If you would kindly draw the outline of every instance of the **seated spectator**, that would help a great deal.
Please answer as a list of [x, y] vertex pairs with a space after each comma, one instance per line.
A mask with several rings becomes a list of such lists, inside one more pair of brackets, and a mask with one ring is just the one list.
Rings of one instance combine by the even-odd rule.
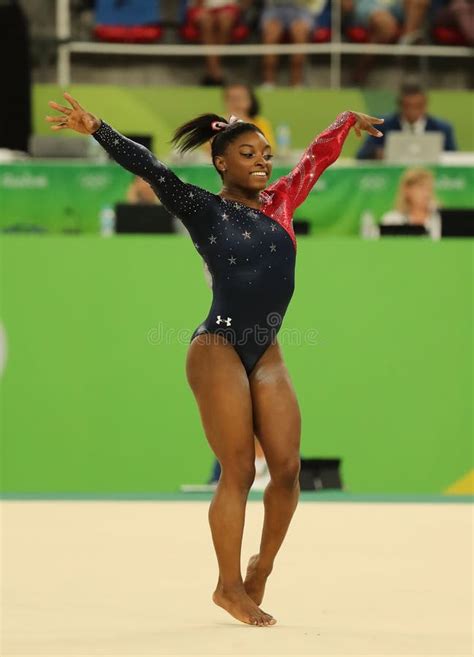
[[276, 144], [273, 130], [271, 125], [267, 119], [260, 115], [260, 103], [253, 90], [249, 85], [242, 83], [235, 83], [226, 85], [223, 98], [227, 115], [234, 115], [243, 120], [255, 124], [262, 131], [274, 151], [276, 150]]
[[[431, 0], [342, 0], [342, 12], [350, 26], [365, 30], [367, 34], [365, 41], [372, 43], [387, 44], [396, 42], [409, 45], [423, 42], [425, 17]], [[354, 83], [363, 84], [374, 65], [377, 57], [372, 54], [362, 54], [358, 59], [352, 75]]]
[[434, 27], [454, 28], [462, 35], [467, 45], [474, 46], [474, 7], [473, 0], [442, 0], [435, 9], [434, 22]]
[[420, 168], [410, 168], [405, 171], [400, 181], [394, 210], [388, 212], [383, 215], [380, 224], [385, 225], [419, 225], [423, 226], [432, 239], [441, 239], [441, 219], [437, 209], [437, 203], [434, 193], [434, 178], [432, 173], [428, 170]]
[[[276, 142], [273, 130], [271, 125], [267, 119], [260, 115], [260, 103], [254, 91], [250, 85], [244, 83], [236, 82], [225, 85], [223, 93], [223, 101], [225, 108], [224, 114], [231, 116], [233, 115], [242, 120], [255, 124], [263, 133], [269, 142], [274, 153], [276, 152]], [[202, 145], [202, 149], [210, 156], [211, 150], [211, 142]]]
[[374, 43], [391, 43], [396, 41], [400, 43], [409, 44], [417, 43], [423, 38], [425, 18], [431, 0], [343, 0], [342, 5], [343, 13], [349, 14], [351, 24], [366, 29], [368, 33], [368, 41]]
[[[278, 44], [286, 33], [291, 43], [306, 43], [310, 41], [315, 19], [312, 9], [314, 4], [313, 0], [294, 0], [293, 2], [285, 0], [266, 0], [261, 20], [262, 34], [262, 40], [264, 44]], [[263, 86], [269, 88], [275, 86], [278, 61], [278, 55], [273, 54], [263, 56]], [[295, 86], [301, 86], [303, 82], [303, 72], [306, 55], [302, 54], [291, 55], [290, 85]]]
[[151, 187], [145, 180], [136, 175], [127, 190], [126, 197], [127, 202], [133, 204], [159, 204], [160, 201]]
[[426, 132], [441, 132], [444, 136], [444, 151], [457, 151], [453, 127], [447, 122], [427, 114], [428, 97], [420, 84], [409, 82], [402, 86], [399, 96], [399, 111], [386, 117], [381, 129], [383, 137], [376, 138], [369, 136], [357, 153], [357, 159], [383, 159], [385, 138], [389, 131], [400, 131], [417, 134], [422, 134]]
[[[202, 43], [206, 45], [224, 45], [230, 43], [232, 29], [239, 17], [241, 9], [238, 2], [231, 0], [191, 0], [189, 8], [189, 19], [198, 25]], [[201, 83], [205, 86], [220, 86], [225, 82], [219, 55], [207, 55], [206, 60], [206, 73]]]

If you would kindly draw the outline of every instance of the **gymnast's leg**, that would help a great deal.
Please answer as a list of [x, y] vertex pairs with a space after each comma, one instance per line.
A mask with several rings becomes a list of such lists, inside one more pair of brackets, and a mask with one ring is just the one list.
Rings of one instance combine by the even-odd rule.
[[213, 596], [214, 602], [225, 609], [237, 619], [249, 624], [270, 625], [276, 622], [271, 615], [265, 613], [250, 599], [245, 590], [240, 570], [241, 549], [247, 497], [255, 476], [255, 452], [251, 400], [248, 377], [240, 359], [233, 347], [219, 335], [205, 334], [195, 338], [189, 348], [186, 365], [187, 379], [196, 399], [207, 439], [221, 466], [221, 475], [209, 511], [209, 521], [219, 567], [219, 581]]
[[297, 399], [278, 344], [276, 343], [270, 346], [258, 362], [249, 379], [251, 391], [255, 432], [261, 443], [267, 462], [271, 478], [264, 494], [265, 515], [259, 554], [253, 556], [250, 560], [244, 585], [249, 596], [259, 605], [262, 601], [267, 577], [272, 571], [275, 557], [282, 544], [298, 502], [299, 495], [300, 447], [301, 420]]

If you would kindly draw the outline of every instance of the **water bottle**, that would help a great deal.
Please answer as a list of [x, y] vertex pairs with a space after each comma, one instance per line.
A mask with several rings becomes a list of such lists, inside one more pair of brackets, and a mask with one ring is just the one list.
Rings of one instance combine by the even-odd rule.
[[115, 211], [111, 205], [105, 205], [102, 209], [100, 213], [100, 234], [104, 237], [108, 237], [112, 236], [115, 232]]
[[278, 155], [283, 158], [289, 156], [291, 149], [291, 132], [290, 128], [288, 124], [282, 123], [277, 126], [276, 131], [276, 136], [278, 151]]
[[375, 223], [373, 215], [370, 211], [366, 210], [362, 213], [360, 225], [360, 234], [362, 238], [367, 239], [377, 239], [379, 236], [379, 231], [377, 226]]

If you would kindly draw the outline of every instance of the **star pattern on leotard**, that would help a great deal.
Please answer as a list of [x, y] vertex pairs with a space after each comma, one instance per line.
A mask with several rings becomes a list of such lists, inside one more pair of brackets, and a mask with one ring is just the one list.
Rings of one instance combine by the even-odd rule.
[[[149, 150], [127, 139], [102, 122], [94, 137], [110, 154], [120, 166], [150, 182], [165, 207], [185, 225], [199, 254], [207, 263], [213, 279], [213, 314], [202, 323], [202, 329], [211, 332], [223, 327], [234, 330], [232, 317], [236, 318], [235, 338], [239, 338], [247, 327], [258, 327], [270, 311], [277, 311], [282, 319], [293, 291], [296, 242], [292, 225], [293, 212], [304, 200], [325, 167], [339, 155], [345, 137], [357, 118], [346, 113], [308, 148], [299, 165], [259, 195], [260, 205], [252, 208], [244, 202], [231, 201], [186, 182], [156, 158]], [[249, 349], [243, 346], [236, 349], [248, 372], [253, 365], [252, 358], [265, 350], [265, 345], [252, 345]]]
[[[165, 207], [188, 228], [190, 219], [204, 210], [215, 197], [205, 190], [188, 184], [177, 176], [149, 150], [120, 134], [102, 120], [100, 126], [93, 136], [116, 161], [120, 165], [132, 173], [143, 178], [149, 182]], [[201, 251], [206, 238], [196, 234], [191, 233], [192, 239], [201, 243]], [[215, 228], [209, 226], [209, 232]]]

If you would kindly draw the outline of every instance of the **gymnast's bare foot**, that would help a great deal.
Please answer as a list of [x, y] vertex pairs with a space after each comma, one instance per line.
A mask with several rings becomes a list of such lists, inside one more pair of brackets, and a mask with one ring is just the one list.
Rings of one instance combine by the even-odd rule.
[[214, 603], [223, 608], [234, 617], [244, 623], [261, 626], [268, 626], [273, 625], [277, 622], [271, 615], [264, 612], [252, 601], [246, 593], [244, 588], [238, 588], [226, 591], [222, 585], [220, 579], [212, 596]]
[[248, 565], [247, 572], [244, 584], [245, 589], [249, 597], [259, 606], [262, 602], [265, 589], [266, 581], [270, 573], [268, 570], [265, 571], [260, 568], [258, 562], [259, 558], [259, 554], [251, 556]]

